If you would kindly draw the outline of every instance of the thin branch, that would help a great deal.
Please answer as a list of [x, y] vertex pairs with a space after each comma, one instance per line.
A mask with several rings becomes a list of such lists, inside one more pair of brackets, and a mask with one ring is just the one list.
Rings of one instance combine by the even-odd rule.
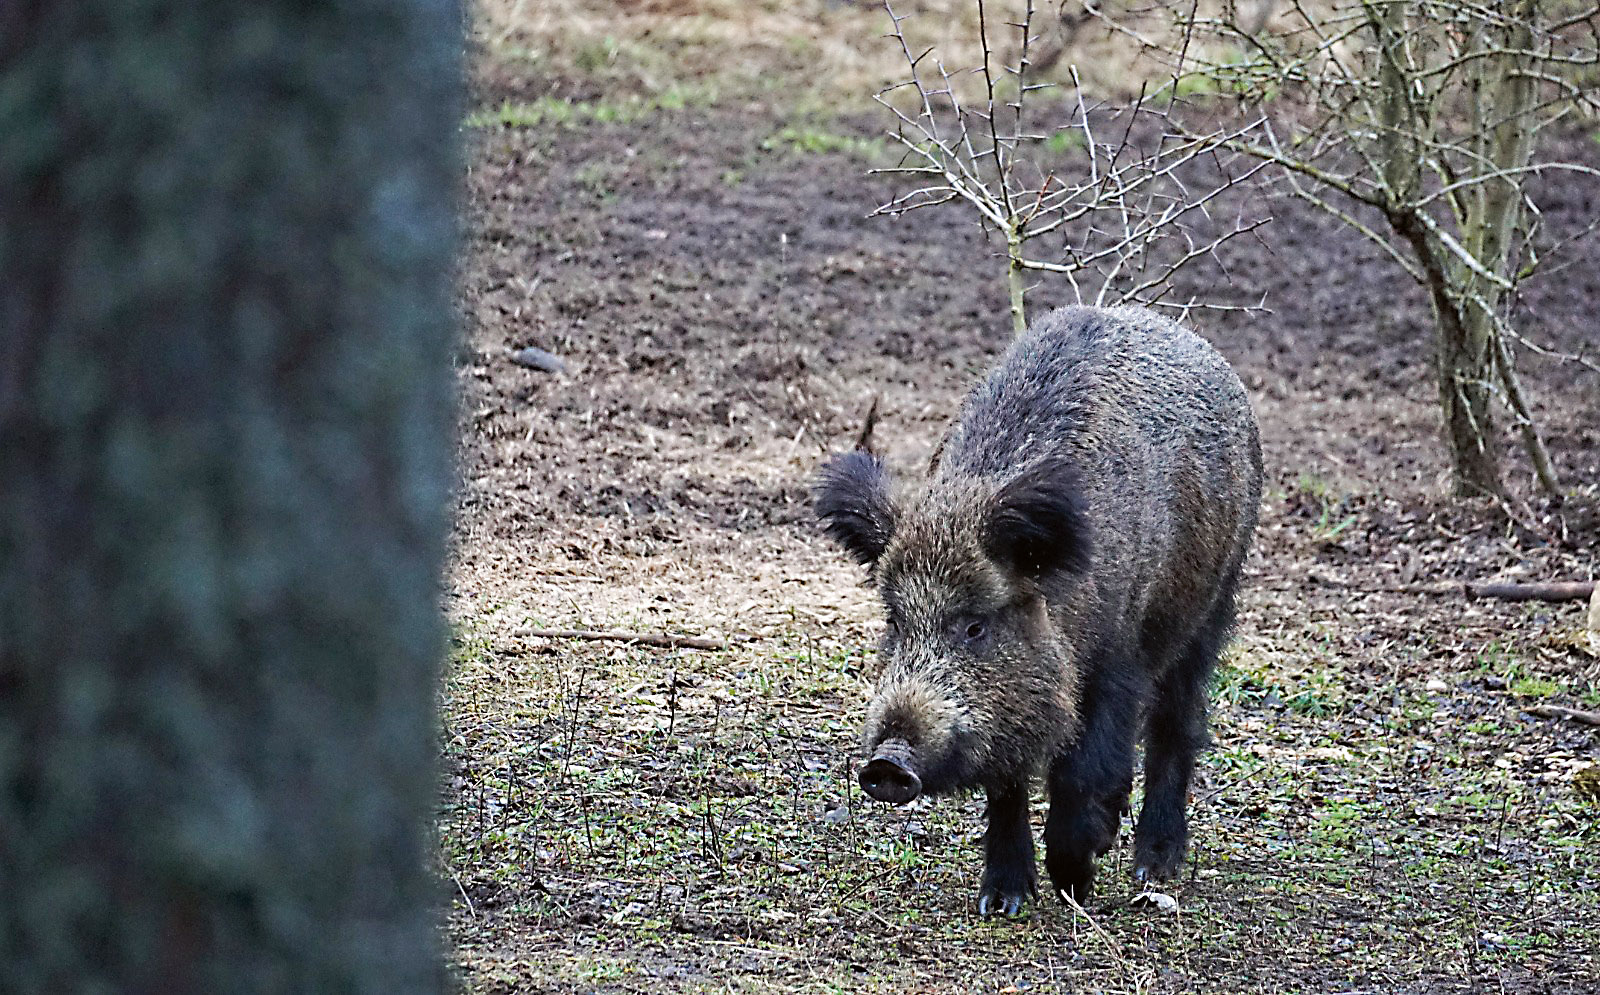
[[[1029, 93], [1047, 85], [1029, 81], [1033, 0], [1029, 0], [1021, 21], [1010, 23], [1022, 36], [1016, 64], [1002, 63], [1003, 74], [1016, 77], [1017, 94], [1002, 104], [986, 0], [978, 0], [979, 38], [984, 63], [972, 70], [982, 82], [982, 107], [965, 107], [950, 70], [927, 50], [913, 49], [905, 29], [906, 18], [884, 4], [910, 76], [876, 95], [897, 123], [893, 135], [905, 150], [899, 164], [873, 171], [916, 178], [915, 186], [893, 194], [872, 213], [887, 216], [958, 201], [972, 209], [985, 227], [1004, 236], [1014, 321], [1022, 328], [1023, 270], [1042, 270], [1065, 276], [1080, 300], [1084, 299], [1080, 275], [1092, 271], [1099, 282], [1098, 300], [1166, 296], [1165, 285], [1181, 265], [1213, 252], [1225, 240], [1260, 226], [1261, 221], [1239, 222], [1232, 230], [1205, 241], [1192, 238], [1182, 227], [1193, 212], [1207, 213], [1210, 201], [1267, 165], [1257, 160], [1244, 170], [1224, 168], [1222, 181], [1191, 191], [1180, 173], [1204, 155], [1215, 156], [1225, 140], [1247, 140], [1259, 121], [1225, 132], [1186, 135], [1163, 126], [1153, 148], [1142, 149], [1135, 140], [1135, 127], [1145, 120], [1166, 123], [1175, 102], [1169, 97], [1165, 113], [1155, 109], [1146, 90], [1129, 106], [1111, 109], [1110, 120], [1122, 118], [1109, 141], [1100, 140], [1099, 108], [1090, 106], [1075, 66], [1072, 70], [1075, 98], [1069, 128], [1083, 136], [1084, 174], [1075, 176], [1058, 169], [1043, 169], [1026, 151], [1052, 129], [1031, 127]], [[919, 109], [909, 110], [893, 95], [904, 86], [918, 89]], [[1062, 237], [1057, 258], [1036, 251], [1039, 238]], [[1182, 250], [1158, 257], [1154, 246], [1170, 237], [1182, 238]], [[938, 69], [938, 85], [922, 67], [931, 59]], [[1036, 182], [1021, 179], [1031, 172]]]
[[1600, 712], [1581, 710], [1557, 705], [1541, 704], [1526, 707], [1522, 709], [1525, 713], [1542, 718], [1563, 719], [1591, 726], [1600, 726]]
[[1558, 602], [1586, 600], [1592, 596], [1596, 586], [1594, 581], [1557, 581], [1553, 582], [1507, 582], [1467, 583], [1463, 589], [1468, 598], [1485, 598], [1512, 601], [1531, 601]]
[[594, 641], [612, 641], [666, 648], [682, 648], [717, 651], [729, 649], [729, 643], [724, 640], [669, 634], [660, 634], [578, 629], [556, 629], [524, 628], [513, 631], [513, 636]]

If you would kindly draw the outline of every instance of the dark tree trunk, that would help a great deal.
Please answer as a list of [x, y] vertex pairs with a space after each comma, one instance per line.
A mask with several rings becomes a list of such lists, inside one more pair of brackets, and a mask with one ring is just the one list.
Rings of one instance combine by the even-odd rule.
[[433, 802], [434, 685], [442, 643], [437, 596], [447, 509], [450, 303], [461, 24], [450, 0], [347, 0], [341, 4], [164, 0], [17, 0], [0, 7], [0, 991], [425, 991], [441, 987], [427, 825]]
[[1503, 495], [1498, 437], [1494, 429], [1492, 381], [1495, 375], [1492, 333], [1485, 323], [1468, 320], [1452, 301], [1444, 311], [1436, 307], [1436, 367], [1446, 443], [1450, 449], [1456, 493], [1466, 495]]
[[1389, 225], [1407, 242], [1425, 278], [1435, 318], [1435, 366], [1443, 418], [1443, 438], [1451, 454], [1455, 492], [1465, 495], [1503, 495], [1499, 448], [1493, 424], [1491, 379], [1495, 374], [1488, 327], [1466, 321], [1452, 293], [1447, 261], [1443, 260], [1422, 225], [1411, 213], [1401, 210], [1388, 211]]

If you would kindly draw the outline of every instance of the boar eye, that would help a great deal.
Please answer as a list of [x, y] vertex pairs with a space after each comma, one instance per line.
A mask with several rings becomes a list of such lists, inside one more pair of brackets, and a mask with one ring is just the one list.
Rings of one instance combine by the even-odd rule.
[[989, 624], [985, 618], [968, 616], [956, 619], [950, 627], [951, 634], [957, 641], [970, 646], [982, 645], [989, 638]]

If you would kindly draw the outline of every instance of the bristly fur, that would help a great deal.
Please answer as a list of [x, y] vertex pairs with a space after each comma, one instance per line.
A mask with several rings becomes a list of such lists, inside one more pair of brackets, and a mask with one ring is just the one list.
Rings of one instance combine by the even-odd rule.
[[833, 458], [821, 469], [815, 507], [829, 534], [871, 570], [891, 621], [879, 652], [884, 664], [863, 737], [869, 753], [892, 737], [906, 743], [926, 795], [982, 786], [989, 794], [990, 815], [980, 907], [1018, 908], [1036, 880], [1027, 814], [1029, 780], [1046, 773], [1051, 802], [1044, 838], [1052, 883], [1080, 900], [1087, 895], [1095, 858], [1113, 843], [1132, 785], [1134, 748], [1142, 734], [1146, 745], [1144, 802], [1136, 835], [1136, 871], [1159, 878], [1177, 872], [1187, 843], [1186, 798], [1195, 755], [1206, 744], [1206, 685], [1232, 623], [1235, 594], [1255, 524], [1262, 475], [1258, 432], [1243, 385], [1215, 350], [1186, 328], [1143, 309], [1070, 307], [1040, 317], [971, 392], [921, 482], [893, 496], [879, 459], [860, 451]]
[[1080, 573], [1088, 569], [1090, 561], [1090, 536], [1076, 471], [1065, 459], [1053, 455], [1030, 466], [996, 491], [983, 538], [984, 550], [995, 560], [1010, 566], [1019, 573], [1034, 577], [1058, 570]]
[[882, 553], [894, 528], [895, 511], [888, 492], [888, 485], [882, 462], [874, 455], [862, 448], [830, 458], [821, 468], [813, 493], [814, 508], [828, 535], [859, 562], [871, 566]]

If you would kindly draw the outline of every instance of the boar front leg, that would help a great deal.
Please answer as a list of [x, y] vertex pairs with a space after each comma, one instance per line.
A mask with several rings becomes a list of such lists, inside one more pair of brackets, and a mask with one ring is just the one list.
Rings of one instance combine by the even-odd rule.
[[979, 915], [987, 916], [997, 912], [1009, 917], [1018, 915], [1028, 899], [1037, 897], [1037, 880], [1033, 842], [1029, 822], [1029, 804], [1026, 780], [1020, 783], [1009, 783], [988, 788], [988, 822], [985, 837], [985, 855], [984, 870], [978, 905]]
[[1146, 732], [1144, 801], [1135, 834], [1136, 880], [1140, 885], [1176, 876], [1188, 847], [1187, 807], [1189, 787], [1196, 755], [1208, 745], [1206, 692], [1220, 652], [1226, 642], [1233, 619], [1233, 589], [1237, 582], [1237, 572], [1223, 586], [1226, 593], [1210, 618], [1159, 685]]
[[1121, 813], [1127, 808], [1132, 782], [1134, 745], [1139, 723], [1139, 703], [1145, 699], [1148, 681], [1130, 667], [1120, 673], [1110, 671], [1091, 684], [1083, 700], [1084, 729], [1078, 740], [1054, 759], [1049, 774], [1050, 807], [1045, 829], [1046, 863], [1054, 888], [1081, 903], [1087, 900], [1091, 889], [1095, 859], [1109, 850], [1116, 840]]

